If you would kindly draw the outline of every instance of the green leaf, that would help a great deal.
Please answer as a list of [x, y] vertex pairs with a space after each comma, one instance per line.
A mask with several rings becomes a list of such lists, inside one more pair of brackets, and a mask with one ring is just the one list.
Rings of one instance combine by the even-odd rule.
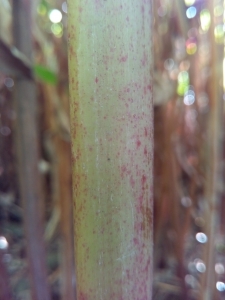
[[41, 65], [35, 65], [33, 69], [34, 73], [37, 78], [38, 79], [43, 82], [54, 85], [58, 84], [57, 83], [57, 75], [52, 71], [46, 67]]

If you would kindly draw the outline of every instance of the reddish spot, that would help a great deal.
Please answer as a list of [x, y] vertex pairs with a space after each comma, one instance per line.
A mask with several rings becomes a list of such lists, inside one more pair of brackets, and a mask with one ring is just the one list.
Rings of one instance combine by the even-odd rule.
[[145, 145], [144, 151], [144, 155], [147, 156], [147, 147]]
[[138, 197], [138, 199], [141, 205], [143, 201], [143, 196], [142, 195]]
[[88, 300], [88, 296], [81, 291], [80, 290], [78, 297], [79, 300]]
[[135, 182], [133, 178], [133, 176], [131, 176], [130, 179], [130, 183], [132, 188], [134, 188], [135, 184]]
[[133, 241], [135, 245], [138, 245], [138, 239], [136, 238], [134, 238]]
[[96, 77], [95, 80], [96, 84], [97, 84], [99, 80], [98, 81], [98, 77]]
[[141, 60], [142, 66], [145, 66], [147, 62], [147, 56], [145, 52], [143, 55], [143, 58]]
[[124, 178], [124, 176], [127, 170], [126, 166], [123, 165], [121, 168], [121, 177]]
[[146, 179], [147, 179], [145, 175], [142, 175], [141, 181], [142, 185], [144, 185], [146, 181]]
[[120, 59], [120, 62], [126, 62], [128, 57], [128, 55], [124, 56], [123, 55]]
[[130, 270], [126, 270], [126, 274], [129, 281], [130, 278]]
[[101, 1], [99, 0], [95, 0], [96, 8], [96, 9], [100, 9], [102, 6]]
[[137, 140], [136, 143], [137, 148], [139, 148], [141, 144], [140, 140]]
[[148, 133], [147, 132], [147, 128], [145, 126], [144, 131], [144, 132], [146, 138]]

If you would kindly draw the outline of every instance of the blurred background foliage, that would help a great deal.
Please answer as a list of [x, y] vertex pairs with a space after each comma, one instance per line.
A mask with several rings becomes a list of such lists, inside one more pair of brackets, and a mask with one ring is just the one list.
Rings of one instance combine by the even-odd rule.
[[[154, 0], [154, 114], [155, 118], [154, 207], [154, 293], [153, 298], [158, 300], [175, 299], [189, 300], [208, 299], [219, 300], [225, 298], [225, 203], [224, 174], [224, 120], [223, 107], [225, 82], [224, 78], [224, 2], [220, 0]], [[0, 299], [28, 300], [32, 297], [24, 224], [25, 214], [19, 190], [17, 154], [15, 133], [17, 124], [18, 112], [15, 107], [15, 81], [22, 77], [31, 78], [36, 84], [38, 107], [38, 142], [40, 146], [40, 158], [38, 162], [42, 184], [40, 204], [44, 222], [44, 239], [46, 250], [47, 279], [50, 291], [50, 299], [74, 300], [75, 282], [73, 256], [70, 144], [69, 115], [67, 51], [67, 3], [62, 0], [32, 0], [32, 18], [33, 62], [29, 61], [15, 46], [13, 36], [13, 0], [0, 0], [0, 246]]]

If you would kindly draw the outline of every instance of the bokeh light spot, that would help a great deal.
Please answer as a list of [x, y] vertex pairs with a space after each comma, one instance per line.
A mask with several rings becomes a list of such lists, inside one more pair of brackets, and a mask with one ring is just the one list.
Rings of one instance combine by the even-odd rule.
[[164, 68], [169, 71], [173, 69], [175, 64], [173, 59], [169, 58], [165, 60], [164, 63]]
[[8, 243], [5, 237], [1, 236], [0, 237], [0, 249], [7, 249], [8, 247]]
[[185, 83], [189, 82], [189, 76], [188, 72], [184, 71], [183, 71], [179, 73], [178, 78], [178, 82], [181, 83]]
[[62, 5], [62, 9], [65, 14], [66, 12], [67, 14], [68, 10], [67, 2], [63, 2]]
[[203, 9], [200, 13], [200, 20], [201, 28], [204, 32], [208, 31], [209, 28], [211, 23], [211, 18], [209, 10], [205, 9]]
[[185, 93], [183, 101], [185, 105], [189, 105], [188, 106], [192, 105], [195, 101], [195, 95], [194, 91], [190, 90], [189, 90]]
[[206, 271], [206, 267], [203, 261], [199, 259], [196, 259], [195, 262], [195, 266], [198, 272], [203, 273]]
[[55, 9], [51, 10], [49, 14], [49, 18], [52, 23], [57, 23], [61, 22], [62, 18], [62, 14], [58, 9]]
[[200, 227], [202, 227], [206, 224], [205, 223], [204, 219], [200, 217], [196, 217], [195, 220], [195, 224]]
[[189, 274], [188, 273], [185, 277], [185, 282], [188, 286], [189, 285], [193, 288], [194, 288], [196, 284], [196, 280], [195, 277]]
[[37, 12], [38, 14], [43, 16], [46, 15], [47, 11], [47, 9], [45, 5], [43, 4], [39, 4], [37, 8]]
[[8, 136], [12, 133], [11, 132], [10, 128], [6, 126], [2, 126], [0, 129], [0, 133], [4, 136]]
[[215, 272], [220, 275], [224, 274], [225, 273], [225, 269], [223, 265], [221, 263], [217, 263], [216, 265], [215, 263]]
[[186, 44], [186, 50], [187, 54], [192, 55], [196, 53], [197, 49], [197, 44], [195, 42], [187, 41]]
[[218, 281], [216, 284], [216, 286], [217, 290], [221, 292], [225, 291], [225, 283], [223, 282]]
[[214, 14], [217, 18], [218, 17], [223, 15], [223, 6], [220, 4], [219, 4], [215, 6], [214, 10]]
[[8, 77], [9, 78], [5, 78], [4, 83], [7, 88], [12, 88], [14, 86], [14, 82], [13, 79]]
[[186, 6], [192, 6], [195, 2], [197, 0], [184, 0]]
[[63, 27], [62, 23], [58, 23], [56, 24], [52, 24], [51, 29], [52, 32], [55, 36], [60, 37], [62, 36], [63, 32]]
[[224, 40], [224, 28], [222, 24], [220, 24], [216, 26], [214, 30], [215, 39], [217, 43], [222, 44], [223, 44]]
[[178, 95], [182, 96], [188, 91], [189, 83], [189, 75], [187, 71], [181, 71], [178, 75], [178, 84], [177, 91]]
[[207, 238], [206, 234], [205, 234], [201, 232], [200, 232], [196, 234], [196, 239], [198, 242], [203, 244], [207, 242], [208, 238]]
[[158, 9], [158, 14], [160, 17], [164, 17], [167, 13], [167, 7], [165, 6], [160, 6]]
[[187, 208], [191, 206], [192, 204], [192, 200], [188, 197], [182, 197], [181, 200], [181, 204], [185, 207]]
[[186, 11], [186, 15], [188, 19], [189, 18], [190, 19], [195, 17], [197, 13], [197, 9], [193, 6], [189, 7]]

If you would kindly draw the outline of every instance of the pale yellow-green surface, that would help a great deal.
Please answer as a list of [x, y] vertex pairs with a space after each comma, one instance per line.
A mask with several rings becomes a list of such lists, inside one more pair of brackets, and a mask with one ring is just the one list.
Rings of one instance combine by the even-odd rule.
[[152, 61], [151, 38], [152, 14], [151, 1], [141, 0], [95, 0], [69, 0], [69, 63], [71, 112], [71, 129], [73, 174], [75, 245], [77, 288], [78, 300], [151, 300], [152, 262], [152, 141], [153, 136], [152, 113]]

